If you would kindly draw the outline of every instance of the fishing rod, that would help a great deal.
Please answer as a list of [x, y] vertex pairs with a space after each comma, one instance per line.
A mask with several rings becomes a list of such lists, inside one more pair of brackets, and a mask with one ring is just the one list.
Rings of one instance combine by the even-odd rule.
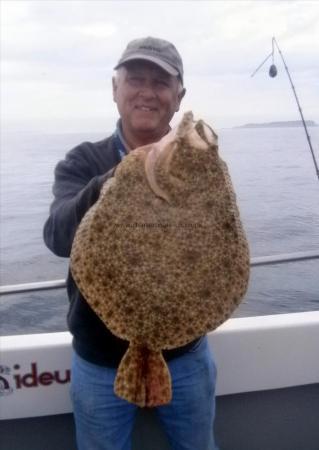
[[269, 77], [273, 78], [277, 76], [277, 68], [274, 62], [274, 57], [275, 45], [282, 60], [292, 88], [295, 99], [297, 104], [304, 128], [309, 146], [315, 168], [316, 173], [319, 181], [319, 169], [315, 154], [312, 145], [311, 140], [303, 114], [295, 88], [290, 74], [286, 63], [281, 50], [280, 49], [277, 41], [274, 36], [272, 39], [272, 51], [259, 66], [255, 70], [250, 77], [253, 77], [264, 64], [272, 57], [272, 63], [269, 69]]

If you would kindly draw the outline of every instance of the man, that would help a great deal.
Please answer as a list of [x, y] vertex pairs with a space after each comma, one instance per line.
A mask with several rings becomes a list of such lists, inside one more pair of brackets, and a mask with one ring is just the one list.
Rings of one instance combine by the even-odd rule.
[[[160, 140], [170, 129], [170, 121], [179, 108], [185, 93], [183, 85], [183, 65], [180, 55], [171, 43], [160, 39], [148, 37], [130, 42], [115, 68], [117, 74], [113, 79], [113, 97], [120, 115], [115, 132], [108, 138], [96, 143], [83, 143], [69, 152], [64, 161], [60, 161], [55, 169], [54, 200], [50, 209], [50, 215], [44, 227], [44, 239], [47, 246], [58, 256], [69, 257], [76, 229], [85, 213], [97, 201], [102, 184], [112, 176], [117, 165], [126, 154], [138, 147]], [[71, 392], [75, 416], [78, 450], [131, 450], [130, 439], [137, 407], [116, 396], [113, 387], [117, 367], [128, 346], [127, 342], [116, 337], [109, 331], [83, 298], [69, 272], [67, 283], [67, 288], [70, 304], [68, 324], [73, 337], [73, 353]], [[163, 352], [171, 373], [173, 396], [171, 403], [156, 409], [173, 450], [215, 450], [213, 427], [215, 403], [214, 395], [216, 375], [215, 365], [209, 350], [206, 336], [182, 347]]]

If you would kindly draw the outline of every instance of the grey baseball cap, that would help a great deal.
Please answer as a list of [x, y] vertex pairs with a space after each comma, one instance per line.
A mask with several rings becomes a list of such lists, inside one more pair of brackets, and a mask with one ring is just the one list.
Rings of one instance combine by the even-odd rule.
[[180, 77], [182, 84], [183, 82], [183, 63], [180, 55], [174, 45], [168, 41], [162, 39], [151, 37], [147, 37], [133, 40], [134, 41], [129, 42], [118, 63], [114, 68], [115, 70], [129, 61], [138, 60], [144, 60], [152, 62], [160, 67], [171, 75]]

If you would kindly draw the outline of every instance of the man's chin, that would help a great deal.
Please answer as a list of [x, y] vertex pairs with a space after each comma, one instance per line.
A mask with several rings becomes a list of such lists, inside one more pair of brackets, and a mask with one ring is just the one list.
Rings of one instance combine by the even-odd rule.
[[139, 123], [136, 123], [134, 127], [136, 133], [150, 134], [155, 133], [158, 129], [159, 125], [158, 123], [150, 122], [143, 122]]

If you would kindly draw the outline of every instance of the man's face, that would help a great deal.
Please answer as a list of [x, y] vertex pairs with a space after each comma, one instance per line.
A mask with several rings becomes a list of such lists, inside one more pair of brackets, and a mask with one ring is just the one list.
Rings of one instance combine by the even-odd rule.
[[147, 136], [152, 137], [156, 140], [161, 137], [167, 132], [169, 123], [175, 112], [179, 110], [180, 103], [185, 93], [185, 89], [181, 89], [179, 81], [156, 65], [148, 62], [140, 61], [133, 61], [119, 69], [117, 76], [113, 78], [113, 98], [117, 105], [118, 110], [122, 120], [123, 132], [132, 136]]

